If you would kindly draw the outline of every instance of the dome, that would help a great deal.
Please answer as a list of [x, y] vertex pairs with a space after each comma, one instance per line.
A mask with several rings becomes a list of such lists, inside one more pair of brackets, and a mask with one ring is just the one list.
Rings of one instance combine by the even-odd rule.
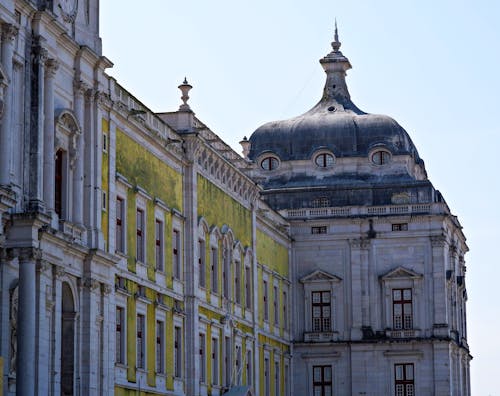
[[301, 160], [310, 159], [315, 151], [323, 149], [331, 151], [337, 158], [344, 157], [366, 157], [372, 149], [378, 146], [382, 146], [389, 150], [393, 155], [405, 154], [413, 156], [416, 162], [420, 162], [417, 150], [406, 131], [393, 119], [384, 115], [369, 114], [362, 111], [351, 101], [345, 80], [346, 71], [351, 68], [350, 61], [339, 51], [340, 45], [336, 28], [334, 42], [332, 43], [333, 51], [320, 61], [327, 75], [323, 96], [317, 105], [303, 115], [286, 120], [270, 122], [258, 128], [250, 137], [250, 149], [248, 156], [252, 161], [266, 153], [272, 153], [278, 156], [280, 161]]

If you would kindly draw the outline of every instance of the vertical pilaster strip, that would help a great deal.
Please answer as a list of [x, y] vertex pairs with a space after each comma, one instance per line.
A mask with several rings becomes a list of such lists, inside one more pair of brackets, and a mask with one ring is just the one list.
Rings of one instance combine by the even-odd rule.
[[431, 236], [432, 258], [432, 271], [433, 291], [434, 301], [433, 305], [434, 335], [439, 337], [444, 336], [449, 336], [448, 312], [449, 308], [448, 300], [446, 295], [447, 291], [445, 272], [448, 246], [444, 235]]
[[94, 219], [94, 213], [96, 209], [94, 200], [93, 199], [93, 193], [95, 182], [95, 160], [94, 162], [96, 147], [95, 137], [94, 135], [93, 108], [94, 94], [93, 90], [88, 90], [85, 95], [85, 110], [83, 128], [82, 133], [84, 136], [85, 145], [84, 150], [84, 161], [85, 167], [83, 193], [84, 201], [85, 205], [83, 209], [84, 223], [89, 233], [88, 237], [89, 247], [95, 247], [95, 239], [94, 237], [96, 225]]
[[83, 172], [84, 150], [85, 141], [83, 132], [85, 116], [85, 109], [84, 94], [89, 88], [86, 84], [78, 80], [74, 85], [74, 105], [75, 113], [79, 123], [80, 129], [80, 134], [75, 136], [76, 144], [76, 160], [73, 175], [73, 222], [79, 226], [83, 225]]
[[12, 130], [12, 115], [13, 95], [12, 76], [13, 62], [14, 40], [18, 33], [18, 28], [11, 24], [2, 24], [2, 37], [1, 48], [2, 62], [5, 74], [9, 80], [7, 85], [4, 90], [4, 98], [5, 108], [3, 111], [3, 117], [0, 129], [0, 185], [7, 185], [11, 183], [10, 174], [10, 163], [12, 147], [11, 146], [12, 138], [10, 134]]
[[352, 306], [351, 333], [351, 340], [360, 340], [362, 336], [361, 328], [362, 324], [362, 300], [361, 296], [362, 282], [361, 276], [362, 266], [362, 260], [361, 247], [364, 242], [362, 239], [353, 239], [348, 242], [350, 243], [351, 259], [350, 265], [351, 271], [351, 302], [347, 306]]
[[54, 187], [55, 173], [55, 147], [54, 108], [54, 79], [59, 66], [58, 60], [50, 58], [45, 63], [45, 82], [44, 99], [45, 103], [44, 110], [44, 152], [43, 157], [44, 161], [43, 172], [43, 196], [46, 209], [50, 214], [54, 209], [54, 199], [55, 191]]

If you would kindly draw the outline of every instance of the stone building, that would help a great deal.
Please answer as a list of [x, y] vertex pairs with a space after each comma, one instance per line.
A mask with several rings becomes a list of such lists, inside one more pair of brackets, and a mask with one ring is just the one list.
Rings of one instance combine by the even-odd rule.
[[102, 55], [98, 26], [98, 0], [0, 0], [0, 108], [0, 394], [41, 395], [290, 395], [372, 394], [419, 395], [469, 395], [469, 354], [466, 338], [465, 241], [459, 222], [427, 178], [423, 162], [406, 131], [391, 118], [363, 113], [350, 101], [344, 77], [351, 64], [341, 53], [336, 33], [332, 52], [320, 61], [328, 75], [323, 97], [311, 111], [291, 120], [268, 123], [242, 142], [244, 156], [238, 154], [197, 118], [188, 103], [190, 86], [186, 80], [179, 86], [183, 101], [178, 111], [154, 113], [105, 72], [113, 64]]

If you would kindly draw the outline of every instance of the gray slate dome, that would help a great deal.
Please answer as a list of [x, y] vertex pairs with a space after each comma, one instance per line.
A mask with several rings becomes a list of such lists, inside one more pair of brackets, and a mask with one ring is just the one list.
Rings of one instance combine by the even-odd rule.
[[393, 119], [384, 115], [368, 114], [362, 111], [351, 101], [345, 80], [346, 71], [351, 68], [349, 60], [339, 51], [340, 45], [336, 28], [334, 42], [332, 42], [333, 51], [320, 61], [327, 75], [323, 96], [317, 105], [303, 115], [288, 120], [269, 122], [258, 128], [250, 137], [250, 149], [248, 157], [252, 160], [267, 152], [276, 154], [281, 161], [310, 159], [315, 150], [327, 149], [333, 152], [336, 157], [367, 156], [370, 150], [379, 145], [385, 146], [393, 155], [406, 154], [412, 155], [416, 162], [421, 162], [417, 150], [406, 131]]

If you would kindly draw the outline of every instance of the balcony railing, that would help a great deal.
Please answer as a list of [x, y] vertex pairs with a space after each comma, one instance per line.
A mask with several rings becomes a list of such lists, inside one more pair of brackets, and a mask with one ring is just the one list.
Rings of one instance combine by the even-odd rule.
[[328, 332], [305, 332], [304, 335], [304, 341], [307, 342], [325, 342], [338, 341], [338, 332], [332, 331]]

